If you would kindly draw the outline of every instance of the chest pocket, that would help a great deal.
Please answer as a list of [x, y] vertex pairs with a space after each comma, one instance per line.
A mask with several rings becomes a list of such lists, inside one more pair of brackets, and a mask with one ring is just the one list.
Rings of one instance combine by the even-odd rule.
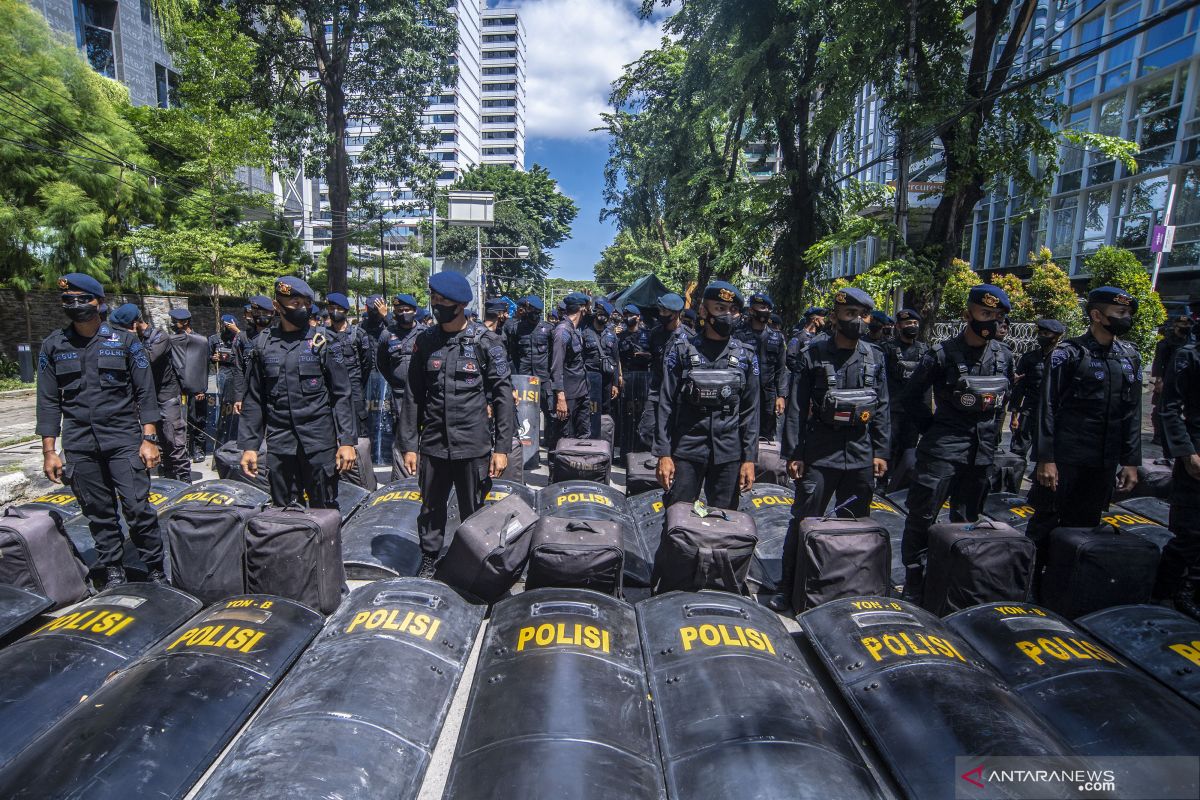
[[481, 368], [477, 358], [460, 358], [456, 368], [455, 375], [456, 380], [460, 386], [472, 388], [479, 385], [481, 381]]
[[66, 393], [75, 393], [81, 388], [82, 380], [82, 367], [79, 359], [58, 361], [54, 367], [56, 379], [60, 390]]
[[125, 385], [128, 378], [128, 371], [125, 358], [117, 356], [101, 356], [98, 360], [98, 368], [101, 385], [108, 387]]
[[310, 361], [302, 360], [298, 366], [299, 381], [302, 392], [306, 394], [318, 393], [324, 390], [324, 383], [322, 369], [319, 361], [315, 360]]

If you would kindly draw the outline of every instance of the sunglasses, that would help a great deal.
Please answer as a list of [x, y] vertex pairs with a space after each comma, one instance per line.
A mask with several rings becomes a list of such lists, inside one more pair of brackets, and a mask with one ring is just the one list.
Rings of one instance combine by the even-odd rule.
[[97, 298], [92, 294], [63, 294], [60, 299], [63, 305], [88, 304]]

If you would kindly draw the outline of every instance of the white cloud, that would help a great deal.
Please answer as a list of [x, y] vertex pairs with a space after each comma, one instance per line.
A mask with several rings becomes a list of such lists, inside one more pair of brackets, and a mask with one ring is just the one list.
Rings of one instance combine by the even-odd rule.
[[654, 20], [641, 20], [637, 13], [638, 3], [627, 0], [525, 0], [518, 5], [527, 34], [528, 57], [527, 72], [527, 132], [532, 137], [575, 139], [590, 136], [589, 131], [601, 123], [600, 114], [608, 108], [607, 99], [612, 81], [619, 76], [624, 65], [637, 59], [646, 50], [657, 46], [661, 37], [662, 14], [656, 14]]

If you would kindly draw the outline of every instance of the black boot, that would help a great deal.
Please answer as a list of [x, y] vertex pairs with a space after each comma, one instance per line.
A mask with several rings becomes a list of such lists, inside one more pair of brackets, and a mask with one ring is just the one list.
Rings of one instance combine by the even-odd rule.
[[417, 577], [424, 579], [433, 579], [435, 571], [437, 558], [436, 556], [423, 552], [420, 568]]
[[1195, 619], [1200, 620], [1200, 606], [1196, 596], [1197, 584], [1190, 580], [1184, 580], [1171, 596], [1175, 609]]
[[165, 574], [161, 568], [154, 568], [149, 570], [147, 575], [146, 582], [159, 585], [170, 585]]
[[784, 593], [780, 592], [778, 593], [768, 594], [759, 596], [761, 602], [768, 608], [776, 613], [789, 615], [793, 613], [791, 606], [790, 597]]
[[906, 574], [901, 599], [913, 603], [917, 605], [921, 605], [923, 600], [923, 593], [924, 573], [922, 567], [907, 567]]
[[114, 588], [127, 583], [127, 579], [123, 567], [119, 566], [110, 566], [106, 568], [106, 581], [103, 590]]

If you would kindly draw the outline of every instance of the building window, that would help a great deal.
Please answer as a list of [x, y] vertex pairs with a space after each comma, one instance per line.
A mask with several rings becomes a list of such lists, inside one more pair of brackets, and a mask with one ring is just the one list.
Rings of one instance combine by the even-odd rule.
[[516, 147], [486, 147], [482, 149], [485, 156], [490, 155], [516, 155]]
[[485, 131], [483, 134], [483, 140], [500, 140], [515, 139], [515, 131]]
[[482, 120], [484, 124], [510, 124], [516, 122], [516, 115], [485, 115]]
[[453, 132], [439, 132], [439, 143], [457, 143], [457, 134]]
[[507, 92], [516, 91], [518, 85], [514, 82], [507, 82], [503, 83], [483, 83], [483, 92]]
[[483, 59], [499, 59], [516, 58], [517, 54], [517, 50], [488, 50], [483, 53]]
[[150, 0], [140, 0], [140, 14], [143, 24], [148, 25], [152, 25], [152, 12]]
[[179, 78], [178, 74], [162, 65], [155, 63], [157, 105], [161, 108], [174, 108], [180, 105], [178, 98]]
[[515, 33], [510, 33], [506, 34], [487, 34], [483, 35], [482, 40], [484, 44], [503, 43], [514, 43], [517, 41], [517, 37]]
[[483, 102], [483, 108], [516, 108], [516, 99], [495, 99], [491, 100], [485, 99]]
[[486, 67], [482, 69], [482, 74], [485, 76], [500, 76], [517, 75], [517, 68], [514, 66], [505, 66], [503, 67]]
[[79, 0], [77, 7], [77, 32], [80, 44], [92, 68], [102, 75], [113, 79], [117, 79], [116, 62], [116, 43], [115, 30], [117, 18], [117, 3], [100, 0]]

